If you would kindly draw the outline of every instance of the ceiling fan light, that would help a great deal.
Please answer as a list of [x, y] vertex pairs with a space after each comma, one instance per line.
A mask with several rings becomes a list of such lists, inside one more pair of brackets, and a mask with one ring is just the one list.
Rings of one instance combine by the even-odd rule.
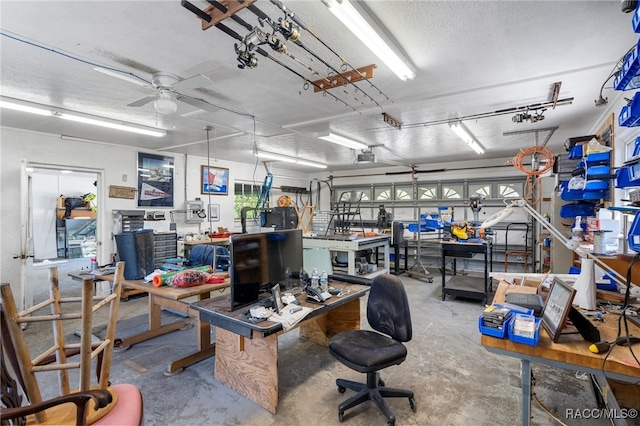
[[177, 109], [177, 105], [176, 101], [172, 97], [171, 93], [162, 91], [158, 96], [154, 103], [156, 111], [160, 114], [172, 114], [176, 113]]

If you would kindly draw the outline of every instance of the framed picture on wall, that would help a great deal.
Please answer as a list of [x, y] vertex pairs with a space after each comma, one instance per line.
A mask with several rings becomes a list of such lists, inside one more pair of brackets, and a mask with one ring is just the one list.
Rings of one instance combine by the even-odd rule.
[[220, 219], [220, 205], [218, 204], [209, 204], [209, 220], [212, 221], [219, 221]]
[[138, 153], [138, 207], [148, 206], [161, 207], [173, 207], [174, 203], [174, 158], [165, 156], [142, 153]]
[[203, 165], [201, 168], [201, 193], [207, 195], [207, 194], [216, 195], [228, 195], [229, 169], [225, 168], [214, 167]]

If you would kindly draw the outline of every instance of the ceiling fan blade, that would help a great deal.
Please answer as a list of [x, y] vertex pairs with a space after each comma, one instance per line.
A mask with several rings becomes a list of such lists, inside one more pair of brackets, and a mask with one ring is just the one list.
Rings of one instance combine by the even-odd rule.
[[142, 98], [129, 104], [127, 104], [127, 106], [132, 107], [139, 107], [151, 102], [157, 99], [157, 96], [149, 96]]
[[148, 82], [138, 77], [131, 73], [127, 73], [115, 71], [105, 68], [97, 67], [92, 68], [96, 71], [106, 75], [130, 82], [143, 87], [148, 88], [153, 88], [153, 86]]
[[199, 74], [194, 76], [178, 82], [172, 85], [173, 89], [180, 92], [184, 91], [188, 91], [213, 84], [213, 81], [209, 78], [203, 75]]
[[207, 102], [203, 100], [193, 98], [188, 96], [183, 95], [179, 95], [175, 98], [180, 101], [193, 106], [197, 108], [211, 112], [217, 112], [220, 108]]

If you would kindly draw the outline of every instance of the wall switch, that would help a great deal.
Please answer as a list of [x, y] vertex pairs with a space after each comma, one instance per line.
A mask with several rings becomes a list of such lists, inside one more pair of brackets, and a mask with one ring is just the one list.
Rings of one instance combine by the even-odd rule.
[[123, 174], [122, 177], [122, 182], [127, 182], [127, 178], [128, 178], [127, 174]]

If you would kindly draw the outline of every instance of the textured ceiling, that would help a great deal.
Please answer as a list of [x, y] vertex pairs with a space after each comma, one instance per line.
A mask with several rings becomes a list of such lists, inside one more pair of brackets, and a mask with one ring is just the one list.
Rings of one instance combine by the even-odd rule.
[[[545, 141], [549, 133], [540, 129], [557, 128], [547, 143], [559, 154], [564, 139], [591, 131], [615, 109], [593, 107], [598, 91], [622, 55], [639, 39], [631, 29], [631, 15], [621, 13], [619, 1], [366, 1], [366, 5], [397, 42], [418, 71], [415, 79], [403, 83], [316, 0], [283, 2], [325, 43], [356, 67], [377, 64], [370, 82], [330, 90], [340, 101], [306, 87], [303, 79], [267, 58], [260, 57], [257, 69], [238, 69], [233, 39], [215, 27], [202, 31], [199, 18], [181, 6], [180, 1], [4, 1], [0, 2], [0, 95], [40, 104], [168, 130], [168, 136], [159, 138], [131, 135], [62, 120], [3, 110], [0, 123], [5, 126], [170, 152], [207, 156], [206, 126], [211, 126], [209, 152], [223, 160], [253, 162], [252, 148], [328, 163], [330, 171], [393, 165], [428, 165], [449, 161], [481, 159], [510, 159], [521, 149]], [[200, 73], [212, 79], [212, 85], [186, 93], [221, 108], [213, 113], [180, 102], [176, 115], [160, 116], [151, 103], [135, 108], [126, 105], [156, 91], [94, 71], [94, 65], [125, 71], [150, 82], [153, 72], [175, 73], [181, 80]], [[483, 114], [548, 101], [553, 82], [562, 82], [559, 98], [574, 98], [571, 104], [545, 110], [545, 120], [535, 123], [513, 123], [513, 114]], [[325, 77], [332, 71], [312, 55], [292, 43], [287, 43], [292, 58], [262, 46], [270, 55], [310, 80], [319, 78], [307, 66]], [[317, 134], [330, 129], [373, 146], [378, 165], [354, 165], [354, 151], [318, 139]], [[487, 151], [479, 157], [449, 130], [446, 121], [460, 116]], [[341, 61], [308, 32], [302, 31], [301, 42], [335, 68], [341, 69]], [[259, 0], [254, 4], [276, 21], [284, 16], [269, 0]], [[382, 121], [384, 111], [405, 125], [398, 131]], [[243, 37], [249, 30], [228, 19], [223, 23]], [[244, 9], [239, 16], [253, 26], [260, 26], [254, 14]], [[610, 81], [603, 92], [611, 100], [623, 94], [612, 91]], [[282, 163], [280, 167], [313, 172], [318, 170]], [[503, 132], [525, 132], [504, 137]], [[206, 2], [192, 2], [203, 9]]]

